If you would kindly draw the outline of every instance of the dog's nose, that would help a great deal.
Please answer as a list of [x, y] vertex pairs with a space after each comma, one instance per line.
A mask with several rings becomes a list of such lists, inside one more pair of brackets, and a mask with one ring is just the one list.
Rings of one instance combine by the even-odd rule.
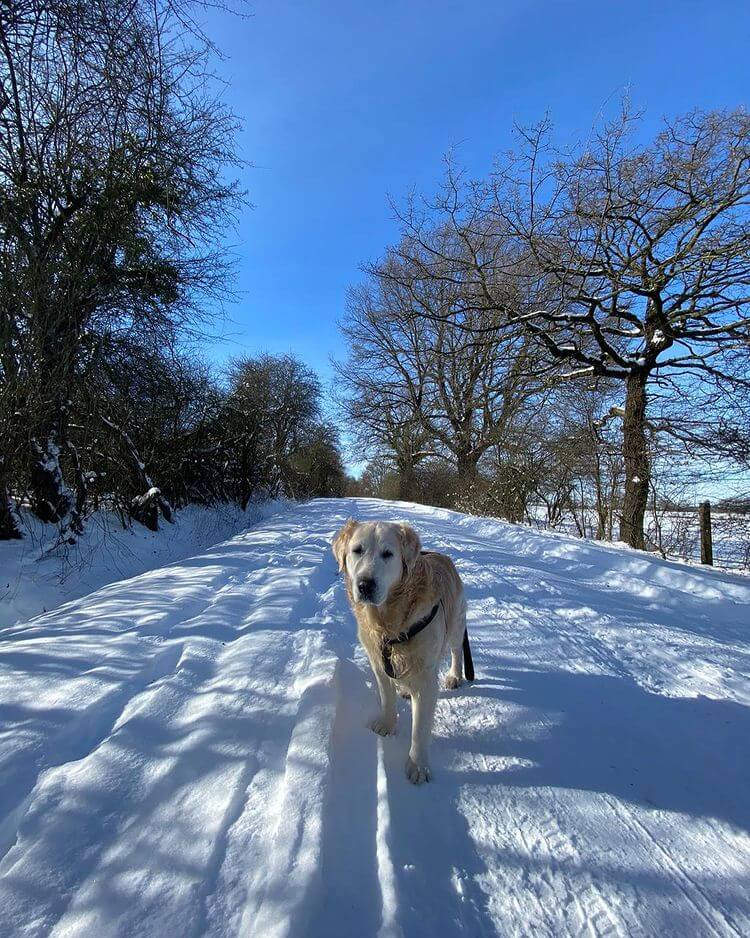
[[371, 578], [360, 578], [357, 583], [358, 590], [360, 597], [367, 599], [371, 599], [375, 592], [376, 586], [375, 580]]

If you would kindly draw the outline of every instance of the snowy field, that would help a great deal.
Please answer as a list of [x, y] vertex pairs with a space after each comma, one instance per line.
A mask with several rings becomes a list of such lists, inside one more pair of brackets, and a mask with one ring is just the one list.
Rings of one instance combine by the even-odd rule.
[[[750, 932], [750, 579], [443, 510], [363, 499], [327, 500], [283, 507], [248, 530], [196, 556], [115, 583], [28, 622], [0, 629], [0, 936], [227, 936], [345, 938], [376, 936], [747, 936]], [[411, 520], [428, 546], [452, 554], [467, 585], [477, 682], [440, 698], [432, 757], [434, 781], [416, 789], [404, 777], [410, 713], [404, 701], [398, 736], [381, 740], [364, 727], [375, 708], [375, 695], [329, 546], [332, 535], [348, 516]]]
[[[664, 511], [656, 515], [650, 509], [646, 514], [645, 525], [646, 543], [658, 556], [665, 555], [670, 559], [685, 560], [698, 565], [701, 555], [698, 510]], [[712, 533], [714, 566], [733, 571], [750, 572], [750, 513], [738, 511], [721, 511], [714, 508], [712, 512]], [[579, 537], [581, 528], [585, 529], [585, 536], [592, 539], [596, 536], [597, 526], [596, 513], [590, 508], [579, 514], [577, 520], [567, 511], [553, 529]], [[546, 512], [540, 505], [529, 508], [529, 523], [540, 529], [550, 529]], [[616, 537], [617, 527], [616, 522], [614, 526]]]

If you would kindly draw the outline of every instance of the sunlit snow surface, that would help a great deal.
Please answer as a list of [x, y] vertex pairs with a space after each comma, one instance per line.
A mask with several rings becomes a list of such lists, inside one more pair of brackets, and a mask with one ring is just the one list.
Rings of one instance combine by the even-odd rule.
[[[385, 936], [750, 935], [750, 579], [657, 560], [650, 556], [426, 507], [360, 499], [320, 501], [282, 508], [244, 533], [191, 558], [106, 587], [43, 616], [0, 632], [0, 936]], [[414, 789], [403, 776], [410, 716], [404, 701], [398, 736], [383, 740], [364, 728], [376, 700], [330, 548], [331, 536], [348, 516], [410, 520], [428, 548], [449, 552], [466, 582], [477, 682], [440, 698], [436, 720], [431, 784]]]

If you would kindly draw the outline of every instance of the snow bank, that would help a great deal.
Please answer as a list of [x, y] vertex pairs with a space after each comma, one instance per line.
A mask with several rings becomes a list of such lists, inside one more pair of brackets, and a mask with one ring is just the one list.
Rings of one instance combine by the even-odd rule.
[[160, 531], [152, 532], [135, 521], [129, 529], [124, 529], [118, 516], [108, 512], [98, 511], [88, 521], [83, 535], [75, 545], [65, 545], [52, 551], [57, 533], [56, 526], [43, 524], [26, 511], [23, 515], [24, 538], [19, 541], [0, 541], [0, 627], [27, 619], [91, 592], [105, 585], [187, 557], [240, 531], [274, 511], [278, 503], [268, 503], [261, 505], [251, 505], [244, 513], [236, 504], [211, 507], [189, 506], [175, 513], [174, 523], [161, 522]]

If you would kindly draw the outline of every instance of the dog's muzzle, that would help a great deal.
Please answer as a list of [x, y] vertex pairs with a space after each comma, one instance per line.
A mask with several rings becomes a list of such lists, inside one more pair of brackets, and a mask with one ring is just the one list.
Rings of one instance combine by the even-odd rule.
[[362, 577], [357, 582], [357, 589], [360, 600], [366, 602], [372, 603], [376, 594], [377, 588], [376, 581], [372, 578], [366, 578]]

